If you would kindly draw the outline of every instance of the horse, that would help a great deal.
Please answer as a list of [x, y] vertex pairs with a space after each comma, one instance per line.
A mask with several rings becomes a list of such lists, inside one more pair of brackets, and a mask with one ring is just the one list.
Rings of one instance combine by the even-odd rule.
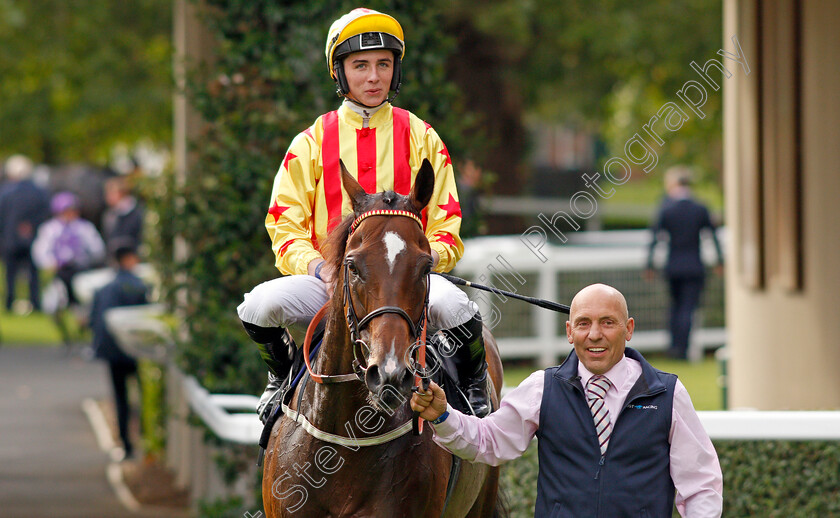
[[[342, 184], [352, 203], [353, 213], [335, 227], [324, 246], [327, 264], [335, 271], [332, 297], [322, 310], [326, 324], [320, 351], [310, 367], [313, 380], [324, 382], [299, 384], [282, 417], [274, 423], [266, 449], [263, 474], [263, 503], [267, 516], [418, 518], [422, 517], [471, 518], [501, 516], [504, 511], [499, 499], [499, 467], [456, 461], [451, 454], [433, 442], [431, 426], [425, 426], [417, 436], [411, 433], [412, 412], [408, 403], [418, 366], [412, 355], [425, 337], [425, 318], [432, 257], [420, 215], [434, 192], [434, 172], [428, 160], [424, 160], [408, 197], [389, 191], [368, 195], [341, 163]], [[487, 328], [483, 330], [493, 406], [497, 409], [502, 385], [502, 367], [495, 341]]]

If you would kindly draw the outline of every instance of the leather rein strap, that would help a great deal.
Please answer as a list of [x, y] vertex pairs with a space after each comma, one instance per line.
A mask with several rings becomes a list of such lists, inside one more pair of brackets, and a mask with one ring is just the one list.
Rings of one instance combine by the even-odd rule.
[[310, 354], [311, 344], [315, 329], [325, 315], [330, 303], [328, 300], [313, 318], [308, 327], [306, 333], [303, 347], [304, 353], [304, 359], [307, 370], [311, 378], [316, 382], [322, 384], [333, 384], [356, 380], [358, 379], [356, 373], [336, 375], [317, 375], [312, 369], [310, 361]]

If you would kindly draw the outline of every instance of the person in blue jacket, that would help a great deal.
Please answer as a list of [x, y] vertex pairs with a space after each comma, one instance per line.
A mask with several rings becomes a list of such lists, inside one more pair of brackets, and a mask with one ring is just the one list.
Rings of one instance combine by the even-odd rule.
[[663, 276], [668, 284], [670, 299], [669, 322], [671, 342], [668, 352], [672, 358], [687, 359], [689, 340], [694, 312], [699, 304], [705, 280], [705, 269], [701, 256], [701, 236], [705, 231], [711, 238], [716, 248], [719, 264], [715, 272], [722, 275], [723, 256], [708, 209], [691, 195], [691, 170], [683, 166], [674, 166], [667, 171], [665, 177], [666, 196], [662, 203], [656, 220], [651, 229], [652, 237], [649, 249], [647, 278], [653, 278], [653, 257], [657, 241], [666, 233], [668, 237], [668, 254]]
[[105, 314], [107, 310], [117, 307], [147, 304], [147, 287], [133, 271], [140, 260], [133, 241], [126, 241], [115, 246], [114, 254], [117, 264], [117, 272], [114, 279], [95, 293], [90, 313], [90, 324], [93, 335], [93, 348], [95, 357], [107, 362], [109, 366], [119, 431], [125, 453], [125, 458], [131, 458], [134, 452], [128, 429], [130, 410], [127, 391], [127, 382], [129, 378], [137, 376], [137, 363], [135, 359], [122, 350], [106, 325]]
[[31, 255], [32, 245], [39, 226], [49, 218], [50, 204], [49, 193], [32, 180], [33, 164], [30, 159], [22, 155], [14, 155], [7, 160], [5, 166], [5, 174], [7, 182], [0, 191], [0, 248], [6, 271], [6, 295], [5, 306], [7, 311], [12, 309], [16, 294], [16, 281], [21, 268], [27, 273], [30, 302], [34, 311], [41, 310], [40, 287], [38, 269]]

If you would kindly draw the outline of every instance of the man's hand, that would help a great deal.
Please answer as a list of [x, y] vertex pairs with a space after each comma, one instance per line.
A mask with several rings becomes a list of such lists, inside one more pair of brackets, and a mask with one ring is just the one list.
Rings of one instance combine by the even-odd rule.
[[433, 421], [443, 414], [447, 407], [447, 402], [445, 394], [442, 388], [431, 380], [429, 388], [424, 392], [420, 391], [413, 393], [410, 403], [412, 410], [420, 412], [420, 417], [428, 421]]

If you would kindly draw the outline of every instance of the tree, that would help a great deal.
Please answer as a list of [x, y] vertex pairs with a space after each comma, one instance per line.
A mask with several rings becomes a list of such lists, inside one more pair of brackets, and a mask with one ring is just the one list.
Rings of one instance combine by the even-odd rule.
[[171, 137], [171, 2], [167, 0], [148, 0], [88, 2], [66, 2], [59, 0], [0, 0], [0, 121], [0, 155], [24, 153], [36, 160], [52, 164], [73, 161], [103, 162], [113, 144], [146, 138], [167, 143]]
[[[596, 135], [607, 143], [604, 157], [623, 154], [624, 143], [650, 119], [663, 102], [676, 99], [675, 94], [687, 79], [698, 79], [689, 64], [693, 61], [700, 63], [715, 57], [722, 44], [722, 8], [720, 0], [655, 0], [643, 2], [625, 2], [618, 0], [493, 0], [483, 2], [479, 10], [471, 0], [455, 0], [450, 10], [473, 31], [486, 41], [478, 50], [483, 58], [482, 67], [496, 70], [506, 86], [494, 102], [504, 105], [507, 98], [521, 102], [520, 120], [528, 119], [568, 125]], [[697, 165], [710, 177], [720, 171], [721, 137], [720, 92], [710, 92], [705, 120], [694, 119], [673, 136], [663, 151], [672, 161], [681, 160]], [[478, 112], [493, 113], [493, 104], [485, 102]], [[476, 53], [466, 45], [462, 50], [471, 54], [465, 61], [476, 60]], [[462, 88], [470, 85], [461, 81]]]

